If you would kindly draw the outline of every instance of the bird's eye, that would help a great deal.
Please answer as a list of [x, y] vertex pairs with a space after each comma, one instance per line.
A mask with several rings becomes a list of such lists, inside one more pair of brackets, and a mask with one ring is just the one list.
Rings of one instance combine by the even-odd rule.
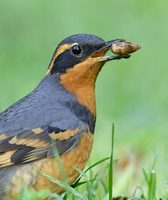
[[80, 55], [82, 51], [81, 47], [77, 44], [76, 43], [73, 47], [72, 45], [72, 50], [71, 50], [74, 55], [76, 56], [80, 56]]

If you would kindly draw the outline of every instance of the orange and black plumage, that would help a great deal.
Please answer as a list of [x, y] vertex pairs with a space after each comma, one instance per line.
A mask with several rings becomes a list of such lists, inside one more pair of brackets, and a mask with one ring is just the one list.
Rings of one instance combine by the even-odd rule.
[[74, 167], [78, 168], [82, 170], [85, 166], [89, 156], [92, 146], [96, 119], [95, 86], [96, 78], [105, 62], [111, 60], [130, 57], [126, 55], [124, 56], [119, 55], [109, 56], [105, 56], [105, 54], [116, 40], [107, 42], [97, 36], [88, 34], [76, 34], [67, 38], [60, 43], [55, 51], [48, 68], [47, 74], [35, 89], [29, 94], [1, 113], [0, 114], [0, 193], [1, 199], [6, 200], [11, 199], [17, 195], [20, 191], [21, 185], [25, 185], [33, 188], [37, 190], [48, 189], [54, 192], [59, 193], [63, 192], [63, 188], [51, 182], [39, 172], [39, 170], [58, 179], [63, 180], [60, 172], [60, 168], [53, 149], [55, 148], [60, 157], [62, 170], [66, 176], [66, 180], [70, 185], [76, 180], [79, 175]]

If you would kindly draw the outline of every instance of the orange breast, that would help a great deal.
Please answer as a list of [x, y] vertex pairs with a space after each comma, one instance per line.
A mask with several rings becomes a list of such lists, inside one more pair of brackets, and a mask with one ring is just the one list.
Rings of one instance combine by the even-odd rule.
[[89, 133], [84, 133], [81, 137], [80, 141], [75, 148], [72, 149], [68, 152], [61, 155], [59, 159], [59, 163], [57, 158], [48, 158], [41, 160], [28, 164], [18, 166], [14, 173], [13, 177], [11, 177], [11, 182], [6, 189], [5, 194], [6, 192], [6, 197], [2, 200], [8, 200], [14, 197], [16, 197], [17, 193], [19, 193], [21, 186], [25, 185], [29, 187], [31, 187], [38, 191], [41, 190], [45, 189], [49, 189], [53, 192], [55, 192], [59, 194], [63, 192], [65, 190], [59, 186], [58, 185], [53, 183], [37, 171], [39, 170], [48, 175], [52, 176], [57, 179], [68, 182], [70, 184], [71, 184], [76, 180], [79, 175], [79, 173], [73, 168], [75, 167], [81, 170], [85, 167], [86, 164], [89, 157], [93, 142], [93, 134]]

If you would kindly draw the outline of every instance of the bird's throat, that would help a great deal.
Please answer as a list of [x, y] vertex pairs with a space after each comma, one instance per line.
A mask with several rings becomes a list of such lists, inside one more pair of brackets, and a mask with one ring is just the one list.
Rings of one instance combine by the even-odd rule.
[[68, 69], [64, 74], [60, 76], [61, 80], [61, 83], [65, 89], [69, 92], [74, 94], [76, 97], [79, 103], [83, 105], [88, 109], [89, 109], [94, 116], [96, 116], [96, 110], [95, 91], [95, 85], [96, 79], [102, 67], [102, 64], [98, 63], [92, 63], [92, 66], [91, 64], [91, 60], [88, 64], [88, 60], [84, 61], [84, 62], [77, 65], [72, 68]]

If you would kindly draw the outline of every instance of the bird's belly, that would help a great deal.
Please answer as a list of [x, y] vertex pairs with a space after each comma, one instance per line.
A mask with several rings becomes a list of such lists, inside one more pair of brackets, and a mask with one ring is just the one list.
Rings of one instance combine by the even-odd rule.
[[15, 166], [14, 171], [13, 169], [13, 174], [10, 180], [8, 180], [9, 183], [4, 192], [3, 191], [4, 196], [3, 200], [8, 200], [16, 196], [23, 187], [24, 186], [33, 188], [38, 191], [45, 189], [49, 189], [53, 192], [60, 194], [65, 190], [63, 188], [52, 182], [38, 171], [40, 171], [45, 174], [53, 177], [60, 180], [65, 181], [71, 184], [76, 180], [79, 174], [75, 168], [82, 170], [85, 166], [89, 157], [93, 142], [93, 134], [87, 133], [82, 135], [80, 140], [76, 147], [72, 149], [66, 153], [62, 154], [59, 158], [48, 158], [41, 160], [28, 164]]

